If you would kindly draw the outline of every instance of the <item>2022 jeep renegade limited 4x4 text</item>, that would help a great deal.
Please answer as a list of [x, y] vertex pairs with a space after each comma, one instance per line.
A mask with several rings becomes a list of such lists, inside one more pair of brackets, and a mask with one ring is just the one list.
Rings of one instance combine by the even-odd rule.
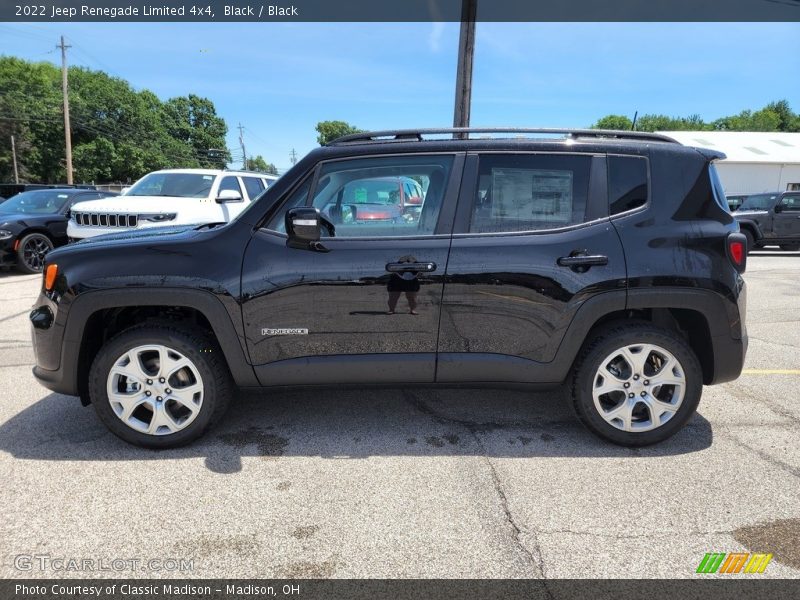
[[[621, 445], [646, 445], [671, 437], [690, 417], [698, 405], [703, 386], [732, 380], [740, 374], [746, 350], [744, 271], [746, 243], [729, 211], [712, 163], [720, 153], [683, 146], [667, 137], [636, 132], [474, 129], [377, 132], [348, 136], [310, 153], [230, 224], [164, 228], [105, 236], [56, 250], [47, 256], [42, 291], [31, 314], [37, 380], [56, 392], [79, 396], [118, 437], [149, 448], [178, 446], [198, 437], [223, 415], [235, 387], [349, 384], [569, 384], [577, 416], [594, 433]], [[358, 209], [373, 202], [374, 180], [412, 179], [423, 193], [421, 208], [394, 219], [370, 219]]]

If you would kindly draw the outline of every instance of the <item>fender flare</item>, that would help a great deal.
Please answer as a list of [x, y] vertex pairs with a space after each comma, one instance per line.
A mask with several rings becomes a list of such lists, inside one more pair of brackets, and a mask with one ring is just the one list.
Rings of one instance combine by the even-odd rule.
[[[243, 387], [258, 386], [258, 382], [229, 312], [219, 298], [208, 291], [182, 288], [136, 289], [107, 289], [86, 292], [77, 296], [70, 306], [67, 317], [63, 341], [62, 368], [66, 374], [71, 373], [77, 378], [79, 356], [86, 324], [91, 316], [98, 311], [113, 308], [148, 306], [168, 306], [190, 308], [202, 313], [210, 324], [222, 351], [236, 385]], [[71, 347], [76, 351], [65, 351]]]
[[739, 225], [740, 230], [749, 229], [753, 234], [755, 240], [757, 241], [763, 238], [764, 236], [758, 223], [751, 219], [746, 218], [736, 219]]

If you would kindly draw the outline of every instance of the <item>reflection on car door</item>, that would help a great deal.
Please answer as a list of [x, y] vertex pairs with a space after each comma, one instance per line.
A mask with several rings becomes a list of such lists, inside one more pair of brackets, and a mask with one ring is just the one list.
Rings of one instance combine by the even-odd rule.
[[[309, 384], [317, 381], [349, 383], [362, 382], [367, 371], [372, 382], [433, 382], [444, 273], [446, 268], [463, 155], [445, 154], [352, 159], [322, 163], [317, 172], [284, 199], [282, 206], [254, 236], [246, 251], [242, 270], [243, 318], [249, 353], [262, 385]], [[401, 216], [390, 222], [337, 222], [334, 237], [322, 237], [322, 252], [288, 247], [283, 222], [286, 209], [308, 204], [319, 209], [330, 206], [345, 185], [368, 188], [372, 179], [400, 176], [431, 179], [424, 210], [412, 220]]]

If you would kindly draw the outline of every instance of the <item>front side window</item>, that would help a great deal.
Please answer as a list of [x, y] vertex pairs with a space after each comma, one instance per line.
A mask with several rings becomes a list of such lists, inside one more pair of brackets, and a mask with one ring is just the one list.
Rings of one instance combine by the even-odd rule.
[[608, 171], [609, 214], [614, 215], [643, 206], [647, 202], [648, 194], [648, 184], [647, 161], [642, 157], [616, 156], [611, 155], [607, 157]]
[[531, 231], [560, 228], [583, 222], [586, 212], [591, 156], [515, 154], [511, 155], [485, 155], [480, 158], [478, 187], [474, 201], [469, 231], [477, 233]]
[[267, 224], [266, 229], [286, 234], [285, 219], [285, 214], [289, 209], [301, 206], [306, 206], [311, 184], [312, 176], [308, 176], [304, 182], [293, 192]]
[[[312, 203], [336, 228], [336, 237], [383, 237], [433, 235], [436, 227], [453, 161], [453, 155], [418, 155], [357, 159], [329, 162], [322, 166]], [[409, 178], [427, 188], [422, 208], [404, 204], [401, 191]]]
[[218, 194], [224, 191], [234, 191], [242, 195], [241, 187], [240, 186], [237, 177], [233, 176], [226, 176], [221, 180], [218, 191]]
[[800, 211], [800, 195], [787, 195], [781, 200], [781, 204], [784, 210], [789, 211]]

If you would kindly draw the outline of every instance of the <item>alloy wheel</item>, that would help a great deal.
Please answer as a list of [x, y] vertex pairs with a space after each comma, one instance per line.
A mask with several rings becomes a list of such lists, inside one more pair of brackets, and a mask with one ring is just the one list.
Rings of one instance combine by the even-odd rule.
[[43, 269], [45, 257], [52, 248], [52, 244], [46, 236], [38, 235], [32, 235], [24, 243], [22, 256], [25, 263], [31, 270], [40, 271]]
[[135, 346], [115, 360], [107, 378], [107, 390], [108, 400], [116, 416], [129, 427], [142, 433], [157, 436], [173, 434], [184, 429], [194, 421], [201, 409], [204, 395], [204, 385], [197, 366], [188, 358], [175, 350], [160, 344]]
[[643, 432], [659, 428], [673, 418], [680, 407], [686, 392], [686, 376], [683, 367], [673, 354], [658, 345], [650, 344], [631, 344], [618, 349], [608, 355], [600, 364], [594, 377], [592, 391], [595, 409], [604, 420], [617, 429], [628, 432]]

